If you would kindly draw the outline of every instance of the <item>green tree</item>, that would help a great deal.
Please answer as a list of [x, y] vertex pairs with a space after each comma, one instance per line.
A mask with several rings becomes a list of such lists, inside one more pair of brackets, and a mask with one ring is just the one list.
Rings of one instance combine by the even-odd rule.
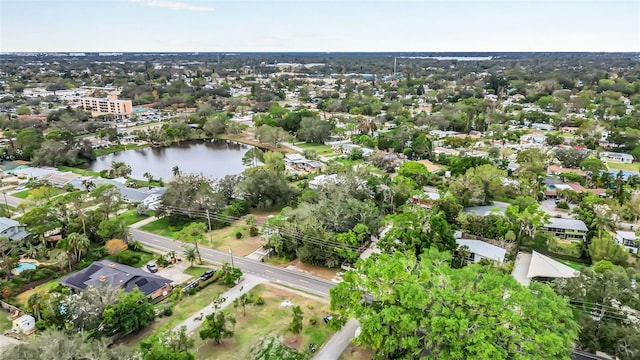
[[384, 254], [358, 262], [356, 269], [345, 274], [342, 282], [331, 289], [331, 310], [338, 312], [343, 319], [353, 317], [361, 323], [361, 334], [353, 341], [360, 346], [370, 346], [376, 359], [415, 359], [424, 357], [442, 359], [522, 359], [542, 358], [569, 359], [578, 328], [572, 317], [571, 306], [546, 285], [534, 281], [529, 288], [521, 286], [512, 276], [492, 267], [473, 264], [459, 269], [449, 267], [450, 255], [430, 249], [418, 261], [416, 257], [398, 252], [392, 255]]
[[199, 254], [197, 249], [195, 247], [191, 246], [186, 246], [188, 247], [185, 247], [184, 253], [186, 260], [190, 262], [190, 266], [193, 266], [193, 263], [199, 258]]
[[402, 208], [402, 213], [392, 216], [393, 224], [391, 228], [379, 242], [379, 247], [383, 250], [389, 253], [393, 252], [412, 253], [418, 256], [433, 246], [442, 251], [454, 251], [457, 247], [453, 232], [443, 215], [438, 213], [433, 213], [427, 209], [417, 205], [407, 205]]
[[282, 174], [285, 169], [285, 163], [284, 156], [281, 152], [277, 152], [269, 151], [264, 154], [263, 160], [265, 168], [277, 174]]
[[225, 262], [221, 269], [222, 274], [220, 278], [223, 284], [230, 286], [237, 284], [237, 282], [242, 276], [242, 271], [239, 269], [231, 266], [231, 264]]
[[302, 330], [303, 326], [303, 313], [301, 307], [297, 305], [293, 306], [292, 307], [292, 318], [288, 328], [291, 332], [295, 334], [299, 334]]
[[125, 178], [131, 175], [132, 171], [131, 167], [127, 164], [124, 162], [114, 161], [116, 162], [112, 162], [109, 172], [110, 177], [114, 178], [121, 177], [125, 177]]
[[129, 230], [125, 223], [123, 223], [120, 219], [114, 218], [109, 219], [101, 221], [98, 226], [96, 233], [100, 238], [102, 242], [115, 238], [122, 239], [126, 241], [129, 237]]
[[640, 329], [637, 325], [637, 313], [640, 309], [638, 298], [639, 289], [630, 287], [630, 278], [623, 268], [615, 267], [609, 270], [597, 271], [588, 267], [582, 269], [579, 275], [572, 278], [556, 279], [552, 284], [557, 293], [570, 300], [574, 305], [575, 316], [580, 326], [580, 332], [576, 347], [592, 352], [602, 351], [619, 359], [637, 359], [640, 354], [638, 338], [640, 334]]
[[91, 196], [95, 198], [100, 204], [100, 208], [104, 211], [106, 220], [108, 220], [109, 216], [112, 212], [117, 211], [124, 201], [120, 192], [114, 185], [101, 185], [91, 192]]
[[34, 316], [37, 321], [41, 321], [41, 310], [43, 303], [43, 293], [39, 292], [35, 292], [30, 295], [27, 300], [27, 310]]
[[233, 329], [237, 320], [233, 316], [223, 311], [218, 311], [206, 316], [201, 329], [198, 334], [202, 340], [211, 339], [215, 340], [219, 345], [222, 339], [226, 338], [230, 338], [234, 336]]
[[408, 161], [401, 164], [398, 170], [398, 175], [406, 177], [411, 179], [420, 186], [424, 186], [428, 184], [430, 174], [426, 166], [418, 162], [412, 161]]
[[72, 250], [75, 255], [75, 262], [79, 262], [82, 256], [82, 254], [88, 251], [90, 246], [90, 241], [85, 234], [80, 234], [76, 233], [72, 233], [67, 236], [66, 240], [70, 249]]
[[143, 340], [140, 344], [142, 355], [142, 360], [195, 360], [194, 354], [190, 352], [194, 347], [195, 341], [186, 332], [186, 327], [182, 325], [179, 329], [166, 331], [157, 336], [153, 336], [147, 339]]
[[522, 242], [524, 235], [531, 239], [534, 238], [541, 228], [548, 223], [549, 215], [542, 209], [541, 209], [536, 200], [530, 197], [518, 197], [505, 211], [505, 215], [513, 224], [512, 230], [517, 234], [516, 238], [518, 242]]
[[247, 151], [243, 156], [242, 161], [243, 165], [250, 167], [254, 167], [258, 165], [258, 163], [263, 162], [264, 162], [264, 152], [260, 149], [256, 147], [253, 147]]
[[600, 237], [592, 239], [592, 240], [588, 247], [588, 251], [591, 258], [594, 263], [603, 260], [607, 260], [613, 263], [613, 264], [626, 266], [629, 256], [629, 254], [623, 246], [617, 244], [616, 241], [610, 238], [601, 238]]
[[115, 303], [106, 307], [103, 313], [103, 318], [105, 326], [111, 334], [119, 333], [128, 334], [139, 330], [145, 327], [155, 319], [155, 314], [153, 305], [149, 302], [149, 298], [137, 288], [136, 288], [129, 292], [121, 291], [118, 295]]
[[104, 338], [90, 338], [87, 333], [75, 332], [65, 332], [58, 330], [47, 330], [27, 343], [23, 342], [16, 346], [7, 348], [3, 353], [3, 358], [10, 359], [26, 359], [39, 360], [62, 359], [81, 359], [104, 360], [134, 360], [139, 358], [129, 350], [121, 346], [112, 346], [111, 342]]
[[177, 236], [180, 239], [188, 243], [192, 243], [194, 244], [196, 255], [197, 253], [199, 263], [202, 263], [202, 260], [199, 249], [198, 242], [202, 240], [207, 230], [206, 225], [200, 222], [191, 223], [180, 231]]

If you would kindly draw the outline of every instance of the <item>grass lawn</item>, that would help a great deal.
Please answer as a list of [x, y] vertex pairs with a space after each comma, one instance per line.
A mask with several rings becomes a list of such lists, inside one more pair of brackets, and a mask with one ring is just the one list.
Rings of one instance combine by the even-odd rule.
[[560, 259], [554, 259], [572, 268], [577, 270], [581, 270], [584, 267], [588, 267], [588, 265], [586, 264], [576, 262], [568, 260]]
[[350, 344], [341, 355], [338, 360], [371, 360], [373, 356], [371, 351], [367, 349], [363, 349], [353, 344]]
[[305, 150], [314, 150], [320, 155], [326, 156], [329, 155], [333, 155], [334, 153], [333, 149], [329, 146], [324, 144], [310, 143], [299, 143], [294, 145]]
[[640, 163], [638, 162], [634, 162], [630, 164], [616, 162], [608, 161], [606, 165], [607, 166], [609, 170], [618, 170], [629, 171], [638, 172], [640, 169]]
[[138, 215], [135, 208], [132, 210], [128, 211], [117, 216], [118, 219], [123, 222], [128, 226], [136, 223], [149, 217], [153, 215], [151, 211], [147, 216], [142, 215]]
[[10, 314], [4, 311], [0, 311], [0, 334], [3, 334], [12, 328], [12, 322], [10, 319]]
[[12, 196], [22, 199], [25, 199], [30, 195], [31, 191], [30, 189], [26, 189], [19, 192], [13, 193]]
[[[128, 346], [137, 346], [140, 341], [148, 337], [173, 328], [211, 303], [214, 298], [219, 294], [225, 292], [229, 288], [217, 282], [209, 285], [200, 291], [191, 296], [184, 294], [182, 298], [173, 308], [173, 314], [170, 316], [157, 317], [154, 322], [140, 332], [130, 335], [123, 339], [122, 344]], [[156, 305], [156, 307], [163, 308], [167, 304], [166, 300]]]
[[50, 281], [40, 285], [32, 289], [24, 291], [16, 296], [16, 299], [21, 303], [26, 305], [28, 297], [32, 294], [38, 292], [47, 293], [58, 285], [58, 279], [54, 279]]
[[[264, 243], [259, 236], [249, 237], [249, 226], [247, 226], [245, 220], [238, 220], [230, 226], [220, 229], [218, 229], [206, 234], [203, 243], [209, 247], [223, 251], [228, 251], [229, 247], [233, 249], [234, 255], [243, 256], [250, 254], [262, 246]], [[240, 239], [236, 239], [236, 234], [239, 230], [244, 236]]]
[[166, 216], [141, 227], [141, 230], [151, 232], [160, 235], [172, 238], [176, 238], [178, 233], [182, 230], [183, 227], [189, 224], [185, 224], [176, 226], [170, 224], [170, 217]]
[[59, 166], [57, 170], [65, 172], [69, 171], [80, 175], [86, 176], [89, 176], [100, 177], [100, 173], [98, 172], [73, 167], [63, 166]]
[[[249, 359], [250, 351], [255, 344], [266, 335], [283, 336], [285, 345], [303, 351], [308, 351], [308, 343], [314, 343], [319, 348], [330, 337], [333, 332], [322, 320], [328, 309], [328, 304], [306, 297], [292, 293], [286, 290], [265, 285], [260, 285], [250, 291], [257, 296], [262, 296], [265, 301], [265, 305], [259, 306], [255, 305], [247, 308], [245, 316], [240, 308], [236, 309], [229, 307], [225, 310], [235, 315], [237, 322], [234, 329], [234, 338], [224, 339], [220, 345], [211, 340], [204, 341], [199, 338], [198, 330], [194, 331], [193, 337], [196, 343], [196, 358], [204, 360], [243, 359]], [[291, 321], [291, 308], [279, 306], [285, 300], [290, 300], [293, 304], [301, 307], [304, 316], [302, 332], [296, 336], [286, 329]], [[317, 324], [312, 326], [308, 320], [313, 317], [317, 318]]]
[[150, 146], [150, 144], [145, 144], [139, 145], [133, 144], [121, 145], [123, 144], [119, 145], [118, 145], [107, 148], [94, 150], [93, 153], [96, 156], [100, 156], [109, 154], [122, 151], [138, 149], [143, 148]]
[[189, 267], [183, 272], [195, 278], [200, 277], [206, 271], [211, 269], [207, 267], [190, 266], [192, 267]]

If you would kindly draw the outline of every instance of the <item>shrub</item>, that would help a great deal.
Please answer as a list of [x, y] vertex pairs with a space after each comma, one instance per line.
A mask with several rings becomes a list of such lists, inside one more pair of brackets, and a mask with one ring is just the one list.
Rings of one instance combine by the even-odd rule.
[[254, 304], [260, 306], [265, 304], [265, 301], [263, 297], [259, 296], [257, 297], [256, 298]]
[[560, 209], [569, 209], [569, 207], [568, 203], [564, 201], [560, 201], [557, 205], [556, 203], [556, 207]]
[[237, 231], [235, 234], [236, 239], [240, 239], [244, 236], [243, 235], [241, 231]]
[[106, 248], [109, 254], [114, 255], [116, 255], [123, 251], [127, 249], [127, 245], [125, 241], [121, 239], [112, 239], [108, 241], [107, 241], [105, 245]]
[[136, 253], [129, 250], [126, 250], [121, 252], [116, 255], [116, 261], [123, 264], [128, 265], [133, 265], [139, 262], [141, 257], [140, 256], [140, 255]]
[[255, 226], [251, 226], [249, 231], [249, 235], [252, 237], [260, 235], [259, 234], [259, 229]]
[[311, 317], [309, 321], [311, 325], [316, 325], [318, 321], [318, 318], [314, 316], [315, 317]]
[[39, 321], [35, 323], [35, 325], [36, 329], [42, 331], [47, 329], [48, 325], [48, 323], [44, 321]]
[[168, 306], [166, 307], [165, 307], [162, 313], [165, 316], [171, 316], [173, 312], [172, 313], [172, 308]]
[[192, 295], [196, 294], [197, 291], [196, 288], [190, 288], [187, 292], [187, 294], [191, 296]]

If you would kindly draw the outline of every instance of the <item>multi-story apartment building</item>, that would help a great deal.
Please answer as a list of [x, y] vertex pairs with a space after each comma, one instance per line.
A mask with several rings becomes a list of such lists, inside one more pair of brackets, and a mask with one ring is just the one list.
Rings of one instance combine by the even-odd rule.
[[119, 117], [131, 116], [133, 109], [131, 100], [121, 100], [117, 99], [117, 96], [111, 95], [107, 98], [92, 98], [88, 97], [80, 99], [80, 104], [84, 110], [92, 112], [92, 115], [113, 114]]

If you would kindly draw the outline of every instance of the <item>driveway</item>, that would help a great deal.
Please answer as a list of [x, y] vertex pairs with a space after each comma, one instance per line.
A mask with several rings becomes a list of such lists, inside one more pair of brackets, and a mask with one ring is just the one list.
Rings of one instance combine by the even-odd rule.
[[556, 208], [555, 200], [545, 200], [540, 203], [540, 207], [552, 217], [571, 218], [573, 217], [570, 214], [571, 210], [577, 206], [569, 203], [570, 209], [566, 210]]
[[[155, 275], [161, 276], [166, 278], [172, 281], [172, 285], [177, 285], [185, 282], [191, 279], [192, 277], [184, 272], [189, 266], [188, 262], [182, 261], [168, 267], [162, 268], [158, 268], [158, 272], [155, 273]], [[149, 272], [146, 266], [142, 266], [143, 271]]]

